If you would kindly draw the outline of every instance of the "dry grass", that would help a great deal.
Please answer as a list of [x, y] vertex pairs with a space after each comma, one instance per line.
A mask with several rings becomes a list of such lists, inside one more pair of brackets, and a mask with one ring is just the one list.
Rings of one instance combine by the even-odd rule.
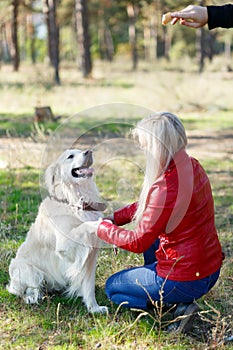
[[[131, 72], [130, 67], [130, 62], [128, 58], [118, 58], [113, 63], [103, 62], [95, 62], [92, 79], [84, 80], [76, 68], [67, 64], [61, 64], [61, 86], [52, 86], [52, 69], [44, 65], [22, 66], [19, 73], [11, 73], [11, 66], [2, 66], [0, 71], [1, 91], [1, 112], [8, 113], [31, 114], [35, 105], [50, 105], [56, 114], [72, 115], [84, 109], [101, 104], [119, 102], [139, 105], [152, 110], [169, 110], [177, 113], [182, 112], [200, 112], [207, 111], [211, 113], [221, 110], [233, 110], [232, 92], [232, 72], [212, 71], [216, 65], [215, 60], [202, 75], [197, 74], [191, 62], [178, 62], [177, 67], [165, 65], [166, 69], [159, 63], [150, 64], [140, 63], [138, 72]], [[13, 101], [11, 93], [14, 93]]]

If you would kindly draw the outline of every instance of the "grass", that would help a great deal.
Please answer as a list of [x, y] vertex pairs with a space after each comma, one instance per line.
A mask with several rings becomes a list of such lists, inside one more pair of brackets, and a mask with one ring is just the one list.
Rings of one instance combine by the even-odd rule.
[[[232, 334], [233, 295], [232, 288], [233, 245], [232, 234], [233, 217], [232, 150], [232, 136], [233, 132], [231, 86], [230, 74], [215, 72], [214, 64], [201, 76], [196, 75], [192, 67], [180, 73], [172, 67], [144, 64], [136, 74], [130, 71], [129, 64], [116, 61], [113, 65], [97, 63], [91, 80], [84, 81], [77, 72], [67, 65], [62, 68], [62, 87], [54, 87], [50, 81], [51, 71], [44, 66], [28, 67], [24, 66], [19, 74], [12, 73], [7, 65], [0, 69], [1, 92], [0, 129], [1, 142], [0, 159], [10, 161], [6, 167], [0, 170], [0, 349], [107, 349], [156, 349], [232, 349], [232, 343], [223, 343], [224, 338]], [[29, 306], [7, 292], [5, 287], [8, 281], [8, 266], [18, 247], [24, 240], [27, 230], [35, 218], [41, 198], [39, 178], [42, 166], [39, 160], [47, 144], [47, 153], [56, 146], [56, 153], [73, 139], [84, 147], [92, 146], [96, 155], [96, 180], [102, 196], [108, 203], [108, 211], [137, 198], [143, 173], [143, 163], [138, 150], [134, 153], [135, 146], [128, 142], [128, 131], [147, 109], [158, 110], [169, 110], [176, 113], [182, 118], [190, 139], [190, 152], [199, 159], [210, 177], [216, 206], [216, 223], [226, 256], [218, 283], [207, 295], [198, 301], [201, 308], [200, 316], [195, 322], [192, 330], [187, 336], [167, 334], [164, 329], [170, 319], [168, 314], [161, 318], [156, 315], [119, 308], [108, 301], [104, 291], [104, 284], [109, 275], [126, 267], [142, 264], [142, 256], [120, 251], [116, 257], [111, 249], [103, 249], [98, 260], [96, 286], [96, 294], [98, 302], [109, 307], [109, 316], [88, 314], [80, 299], [68, 300], [60, 295], [46, 296], [40, 305]], [[51, 106], [55, 114], [65, 115], [59, 123], [38, 125], [33, 123], [33, 107], [38, 104]], [[5, 142], [10, 145], [5, 153]], [[10, 149], [11, 157], [6, 154]], [[136, 109], [130, 103], [138, 105]]]

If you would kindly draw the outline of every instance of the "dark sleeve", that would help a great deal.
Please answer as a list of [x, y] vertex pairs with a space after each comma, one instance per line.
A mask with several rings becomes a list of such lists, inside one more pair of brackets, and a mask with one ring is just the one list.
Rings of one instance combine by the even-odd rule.
[[208, 27], [210, 30], [215, 28], [217, 27], [228, 28], [232, 28], [233, 26], [233, 4], [225, 4], [227, 5], [219, 6], [207, 6], [208, 16]]

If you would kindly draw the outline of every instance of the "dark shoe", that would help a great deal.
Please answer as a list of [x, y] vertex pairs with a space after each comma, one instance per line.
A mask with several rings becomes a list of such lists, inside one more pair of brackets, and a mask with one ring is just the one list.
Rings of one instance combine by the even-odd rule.
[[174, 313], [174, 317], [175, 321], [168, 326], [167, 331], [169, 332], [184, 333], [189, 331], [192, 326], [193, 321], [199, 309], [198, 305], [195, 302], [187, 304], [179, 303]]

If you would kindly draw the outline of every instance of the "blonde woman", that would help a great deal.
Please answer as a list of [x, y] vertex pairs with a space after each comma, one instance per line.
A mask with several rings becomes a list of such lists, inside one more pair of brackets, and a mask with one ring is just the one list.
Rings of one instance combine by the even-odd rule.
[[[142, 309], [146, 310], [150, 309], [155, 301], [176, 305], [174, 316], [189, 315], [173, 325], [174, 330], [185, 331], [191, 326], [191, 321], [198, 308], [194, 301], [208, 292], [214, 285], [218, 279], [222, 261], [222, 251], [215, 226], [214, 217], [214, 204], [209, 180], [204, 170], [197, 160], [189, 156], [186, 152], [187, 139], [184, 127], [178, 117], [170, 113], [164, 112], [152, 115], [139, 122], [134, 131], [134, 135], [138, 140], [140, 145], [145, 151], [147, 161], [144, 180], [139, 201], [118, 210], [113, 215], [112, 222], [104, 220], [98, 223], [97, 236], [106, 242], [132, 252], [144, 254], [145, 265], [121, 271], [111, 276], [106, 283], [106, 291], [108, 298], [118, 305], [122, 303], [125, 307]], [[135, 229], [128, 230], [120, 226], [135, 220]]]

